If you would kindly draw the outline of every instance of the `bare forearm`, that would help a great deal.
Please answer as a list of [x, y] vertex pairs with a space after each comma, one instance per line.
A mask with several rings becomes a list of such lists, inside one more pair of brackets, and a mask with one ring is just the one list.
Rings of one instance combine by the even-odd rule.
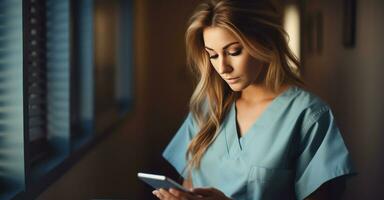
[[191, 179], [189, 178], [190, 179], [186, 179], [184, 180], [182, 185], [186, 188], [188, 189], [192, 189], [193, 187], [193, 185]]

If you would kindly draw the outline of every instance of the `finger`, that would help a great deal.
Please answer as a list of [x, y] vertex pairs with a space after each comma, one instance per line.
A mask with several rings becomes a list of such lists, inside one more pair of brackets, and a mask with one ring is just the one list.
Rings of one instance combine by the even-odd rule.
[[172, 188], [168, 190], [170, 191], [169, 192], [173, 195], [178, 199], [183, 200], [193, 200], [197, 197], [192, 193], [190, 192], [186, 192]]
[[153, 190], [155, 191], [152, 191], [153, 195], [155, 195], [158, 199], [162, 199], [161, 193], [157, 190]]
[[176, 197], [180, 197], [184, 196], [183, 192], [180, 191], [176, 189], [171, 188], [170, 190], [169, 188], [169, 191], [172, 195]]
[[161, 195], [162, 199], [171, 200], [177, 200], [177, 198], [166, 190], [161, 188], [161, 189], [158, 190]]

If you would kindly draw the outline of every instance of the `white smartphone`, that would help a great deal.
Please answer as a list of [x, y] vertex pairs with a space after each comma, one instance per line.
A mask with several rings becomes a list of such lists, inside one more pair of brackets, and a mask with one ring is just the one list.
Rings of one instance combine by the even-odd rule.
[[146, 183], [156, 189], [162, 188], [165, 189], [173, 188], [186, 192], [191, 192], [186, 189], [186, 188], [179, 184], [175, 181], [165, 176], [161, 175], [152, 174], [144, 173], [139, 173], [137, 174], [138, 178], [139, 178]]

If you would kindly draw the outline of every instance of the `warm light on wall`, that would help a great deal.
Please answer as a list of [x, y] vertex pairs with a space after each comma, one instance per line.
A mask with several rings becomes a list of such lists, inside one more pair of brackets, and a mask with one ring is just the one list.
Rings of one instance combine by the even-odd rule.
[[288, 33], [289, 37], [289, 46], [293, 52], [297, 57], [300, 61], [300, 18], [298, 6], [294, 5], [287, 5], [284, 11], [284, 28], [287, 33]]

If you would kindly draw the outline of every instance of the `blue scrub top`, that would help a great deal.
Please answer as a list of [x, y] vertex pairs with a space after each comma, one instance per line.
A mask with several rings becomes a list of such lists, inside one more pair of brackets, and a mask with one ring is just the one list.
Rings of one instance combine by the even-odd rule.
[[[296, 86], [292, 86], [275, 98], [254, 123], [246, 134], [239, 138], [236, 127], [236, 107], [234, 102], [221, 126], [218, 136], [208, 149], [202, 158], [200, 168], [191, 170], [192, 182], [194, 187], [214, 187], [220, 190], [229, 197], [238, 200], [304, 199], [325, 182], [340, 176], [354, 173], [350, 157], [339, 130], [329, 107], [316, 96]], [[186, 177], [185, 169], [187, 161], [185, 156], [189, 143], [198, 131], [198, 126], [190, 113], [176, 134], [163, 153], [164, 158], [170, 162], [182, 176]]]

